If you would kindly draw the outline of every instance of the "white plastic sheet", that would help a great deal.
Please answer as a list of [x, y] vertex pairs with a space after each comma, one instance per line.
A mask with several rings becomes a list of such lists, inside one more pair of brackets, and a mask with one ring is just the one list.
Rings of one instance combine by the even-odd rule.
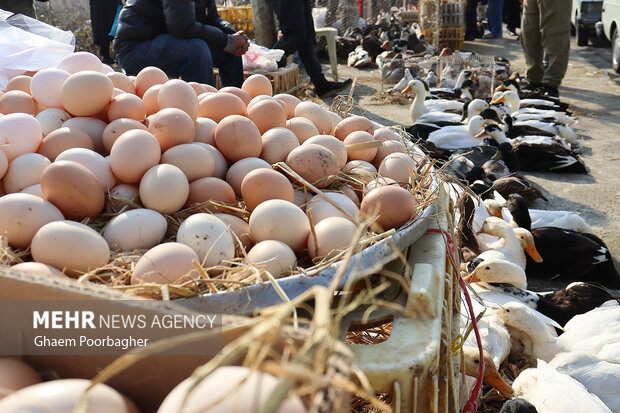
[[12, 15], [0, 9], [0, 90], [4, 90], [9, 80], [15, 76], [30, 71], [35, 71], [49, 67], [55, 67], [66, 56], [74, 52], [75, 36], [69, 31], [64, 31], [35, 19], [22, 15]]
[[243, 56], [243, 67], [245, 71], [258, 72], [270, 72], [278, 70], [277, 62], [281, 59], [284, 54], [284, 51], [280, 49], [271, 49], [251, 43], [249, 49]]

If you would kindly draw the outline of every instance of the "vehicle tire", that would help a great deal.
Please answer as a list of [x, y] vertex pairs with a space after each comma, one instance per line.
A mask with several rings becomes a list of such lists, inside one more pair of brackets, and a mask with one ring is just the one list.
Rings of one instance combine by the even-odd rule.
[[620, 29], [616, 28], [612, 37], [612, 66], [616, 73], [620, 73]]
[[580, 46], [587, 46], [588, 44], [589, 32], [588, 28], [587, 28], [580, 24], [578, 24], [576, 32], [576, 37], [577, 45]]

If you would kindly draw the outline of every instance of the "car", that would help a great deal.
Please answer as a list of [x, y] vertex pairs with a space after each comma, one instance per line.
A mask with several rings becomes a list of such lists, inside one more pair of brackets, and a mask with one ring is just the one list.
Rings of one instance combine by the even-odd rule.
[[597, 26], [597, 31], [601, 31], [606, 38], [610, 40], [612, 49], [612, 68], [618, 73], [620, 73], [620, 0], [604, 0], [602, 9], [601, 22]]
[[601, 20], [601, 15], [603, 0], [573, 0], [572, 5], [571, 22], [575, 30], [576, 38], [578, 46], [587, 46], [590, 34], [594, 32], [596, 23]]

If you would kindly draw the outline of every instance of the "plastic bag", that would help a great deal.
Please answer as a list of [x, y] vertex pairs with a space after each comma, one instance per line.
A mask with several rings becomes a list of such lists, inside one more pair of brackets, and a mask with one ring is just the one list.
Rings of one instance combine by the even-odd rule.
[[284, 50], [278, 49], [271, 49], [251, 43], [249, 49], [243, 56], [243, 67], [245, 71], [256, 72], [272, 72], [277, 70], [278, 68], [277, 62], [281, 60], [284, 54]]
[[12, 77], [30, 71], [36, 71], [49, 67], [55, 67], [66, 56], [74, 52], [75, 36], [69, 31], [64, 31], [32, 18], [20, 14], [9, 16], [0, 9], [0, 90], [4, 90]]

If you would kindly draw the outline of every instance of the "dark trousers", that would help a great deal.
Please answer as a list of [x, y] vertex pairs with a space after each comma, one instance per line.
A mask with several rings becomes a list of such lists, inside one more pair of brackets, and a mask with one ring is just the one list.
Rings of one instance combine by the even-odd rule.
[[465, 17], [466, 27], [465, 38], [468, 40], [472, 40], [478, 37], [477, 18], [477, 8], [478, 0], [467, 0], [466, 4]]
[[179, 39], [167, 33], [162, 34], [151, 40], [138, 43], [131, 51], [117, 56], [118, 63], [127, 73], [136, 74], [146, 66], [155, 66], [160, 68], [171, 78], [181, 78], [188, 82], [192, 81], [216, 86], [212, 67], [218, 67], [222, 86], [232, 86], [241, 87], [244, 80], [242, 62], [241, 57], [216, 49], [211, 50], [205, 41], [201, 39]]
[[520, 28], [521, 12], [521, 5], [519, 0], [504, 0], [503, 17], [504, 21], [509, 29]]
[[276, 15], [279, 23], [279, 27], [283, 36], [272, 47], [286, 51], [283, 59], [297, 51], [307, 73], [315, 86], [328, 82], [322, 73], [322, 69], [318, 60], [315, 49], [316, 37], [312, 15], [312, 4], [311, 0], [269, 0]]

